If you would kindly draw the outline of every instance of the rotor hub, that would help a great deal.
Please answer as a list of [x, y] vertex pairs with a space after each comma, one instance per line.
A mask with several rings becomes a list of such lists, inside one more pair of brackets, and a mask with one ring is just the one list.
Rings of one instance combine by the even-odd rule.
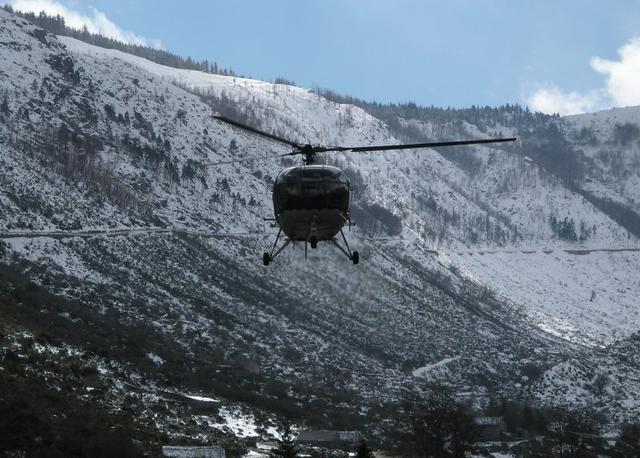
[[315, 162], [315, 156], [316, 152], [314, 147], [312, 145], [308, 144], [302, 147], [299, 152], [302, 156], [303, 154], [303, 160], [305, 165], [313, 165]]

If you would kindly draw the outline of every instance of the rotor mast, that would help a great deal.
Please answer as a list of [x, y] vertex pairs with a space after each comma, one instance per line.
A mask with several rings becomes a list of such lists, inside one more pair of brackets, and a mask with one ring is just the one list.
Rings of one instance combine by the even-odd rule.
[[294, 152], [294, 154], [299, 154], [303, 156], [303, 161], [305, 165], [309, 166], [315, 164], [315, 158], [316, 150], [312, 145], [308, 144], [302, 147], [299, 152]]

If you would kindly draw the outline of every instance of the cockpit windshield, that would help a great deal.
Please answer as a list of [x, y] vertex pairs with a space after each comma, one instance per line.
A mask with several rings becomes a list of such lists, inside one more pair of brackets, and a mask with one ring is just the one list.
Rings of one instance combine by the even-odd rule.
[[288, 210], [335, 209], [347, 212], [349, 205], [349, 196], [350, 186], [347, 176], [337, 167], [313, 165], [315, 166], [294, 167], [282, 171], [276, 180], [274, 187], [274, 206], [277, 214]]

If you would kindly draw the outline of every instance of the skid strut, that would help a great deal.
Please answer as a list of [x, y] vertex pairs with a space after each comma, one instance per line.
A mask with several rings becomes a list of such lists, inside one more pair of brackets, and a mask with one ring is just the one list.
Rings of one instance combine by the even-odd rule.
[[[279, 229], [276, 239], [270, 252], [263, 252], [263, 263], [266, 267], [272, 262], [275, 257], [279, 254], [291, 243], [291, 239], [287, 238], [280, 248], [276, 248], [283, 230]], [[353, 264], [359, 264], [359, 253], [356, 251], [351, 251], [347, 240], [341, 228], [340, 230], [341, 237], [344, 243], [344, 247], [340, 244], [336, 238], [332, 239], [333, 244], [343, 253], [344, 253]], [[318, 240], [316, 234], [310, 232], [309, 236], [304, 240], [305, 252], [305, 260], [307, 260], [308, 250], [308, 244], [310, 244], [312, 249], [316, 248]]]
[[271, 252], [263, 252], [263, 265], [268, 266], [277, 255], [281, 252], [290, 244], [291, 240], [287, 238], [282, 246], [276, 250], [277, 245], [281, 234], [283, 229], [279, 229], [276, 239], [272, 248]]
[[359, 264], [359, 254], [356, 250], [352, 252], [350, 248], [347, 240], [341, 228], [340, 233], [342, 237], [345, 247], [341, 246], [336, 238], [332, 239], [333, 244], [353, 262], [353, 264]]

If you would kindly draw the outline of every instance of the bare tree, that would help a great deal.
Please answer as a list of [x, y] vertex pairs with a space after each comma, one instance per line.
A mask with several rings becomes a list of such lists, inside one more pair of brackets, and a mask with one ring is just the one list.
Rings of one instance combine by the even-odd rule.
[[440, 387], [434, 387], [426, 400], [414, 402], [409, 406], [410, 421], [415, 441], [424, 457], [430, 457], [439, 458], [452, 456], [456, 458], [462, 458], [469, 451], [476, 436], [476, 432], [472, 417], [465, 406], [457, 402], [446, 388]]

